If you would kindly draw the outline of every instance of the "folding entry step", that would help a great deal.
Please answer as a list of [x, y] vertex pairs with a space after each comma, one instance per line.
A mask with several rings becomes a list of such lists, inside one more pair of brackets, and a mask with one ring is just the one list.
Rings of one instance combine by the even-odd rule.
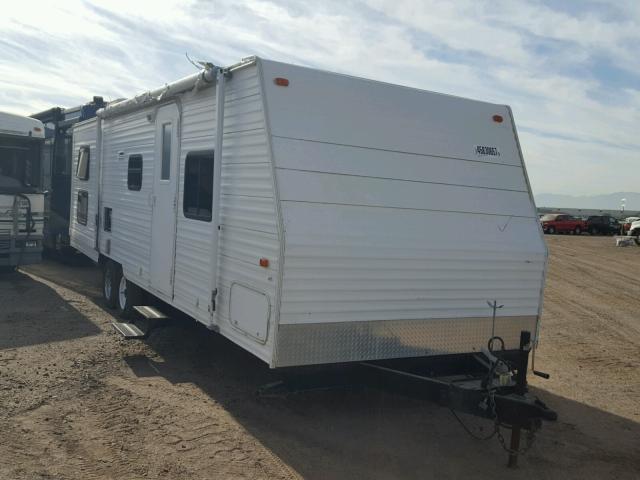
[[169, 319], [168, 316], [155, 307], [151, 306], [133, 306], [134, 310], [146, 320], [147, 326], [146, 330], [144, 331], [133, 323], [125, 322], [112, 322], [113, 328], [126, 339], [139, 339], [146, 338], [159, 321]]
[[121, 322], [112, 322], [112, 325], [116, 331], [122, 335], [126, 339], [146, 338], [147, 333], [142, 331], [135, 325], [131, 323]]
[[151, 306], [134, 306], [133, 308], [141, 315], [145, 318], [149, 320], [157, 320], [168, 319], [169, 317], [155, 307]]

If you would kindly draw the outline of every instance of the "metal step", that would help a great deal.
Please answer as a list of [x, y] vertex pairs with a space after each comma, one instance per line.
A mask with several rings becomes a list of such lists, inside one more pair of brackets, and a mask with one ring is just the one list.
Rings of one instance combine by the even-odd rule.
[[116, 331], [122, 335], [126, 339], [130, 339], [145, 338], [147, 334], [141, 330], [135, 325], [131, 323], [121, 322], [112, 322], [112, 325]]
[[133, 308], [141, 315], [145, 318], [149, 320], [157, 320], [168, 319], [169, 317], [155, 307], [151, 306], [134, 306]]

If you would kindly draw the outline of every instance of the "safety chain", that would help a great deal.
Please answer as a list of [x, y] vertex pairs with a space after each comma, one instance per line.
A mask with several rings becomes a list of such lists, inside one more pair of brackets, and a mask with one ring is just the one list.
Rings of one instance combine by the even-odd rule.
[[496, 424], [496, 434], [499, 441], [503, 449], [508, 453], [514, 455], [523, 455], [527, 453], [533, 445], [535, 440], [536, 429], [532, 427], [527, 433], [526, 438], [526, 446], [518, 450], [514, 450], [507, 446], [505, 439], [501, 433], [500, 428], [498, 424]]
[[496, 410], [496, 406], [494, 396], [494, 390], [490, 390], [489, 393], [490, 405], [492, 406], [492, 410], [495, 426], [495, 433], [503, 449], [508, 453], [512, 455], [525, 455], [533, 445], [535, 440], [536, 429], [534, 425], [528, 430], [526, 438], [526, 445], [521, 449], [515, 450], [508, 447], [500, 429], [500, 426]]
[[453, 409], [450, 409], [452, 413], [467, 433], [474, 438], [480, 440], [488, 440], [496, 435], [503, 449], [508, 453], [512, 455], [525, 455], [533, 445], [535, 440], [536, 429], [534, 425], [528, 430], [526, 438], [526, 445], [522, 449], [516, 450], [509, 448], [501, 432], [496, 407], [494, 395], [494, 389], [490, 389], [486, 399], [487, 405], [490, 409], [494, 422], [494, 429], [488, 436], [482, 437], [477, 435], [467, 427]]

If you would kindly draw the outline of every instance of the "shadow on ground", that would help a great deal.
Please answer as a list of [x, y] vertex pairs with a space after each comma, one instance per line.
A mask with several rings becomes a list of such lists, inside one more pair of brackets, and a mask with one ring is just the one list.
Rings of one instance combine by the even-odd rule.
[[[279, 373], [269, 370], [265, 364], [235, 344], [186, 318], [176, 318], [152, 333], [146, 344], [157, 356], [127, 355], [123, 358], [137, 378], [161, 378], [174, 385], [192, 384], [218, 404], [266, 448], [305, 478], [314, 479], [336, 478], [371, 479], [404, 478], [516, 478], [520, 479], [571, 478], [640, 478], [640, 425], [630, 420], [542, 390], [536, 392], [550, 407], [558, 411], [560, 418], [556, 424], [545, 424], [533, 447], [521, 461], [520, 470], [512, 471], [505, 469], [506, 456], [496, 439], [481, 443], [469, 437], [455, 421], [448, 410], [428, 402], [422, 402], [367, 389], [349, 389], [307, 392], [280, 398], [261, 398], [256, 395], [258, 388], [279, 378]], [[96, 334], [98, 329], [47, 286], [21, 273], [0, 280], [0, 348], [53, 341]], [[42, 266], [29, 267], [30, 272], [92, 298], [100, 297], [100, 271], [92, 267]], [[26, 298], [26, 287], [46, 302], [45, 315], [29, 317], [30, 310], [42, 312], [42, 304], [31, 310], [32, 293]], [[491, 428], [487, 422], [465, 416], [464, 420], [477, 431], [478, 427]], [[21, 318], [10, 317], [17, 308], [7, 305], [7, 298], [21, 303]], [[194, 401], [189, 395], [184, 395], [184, 402]], [[213, 454], [203, 449], [202, 456]], [[162, 441], [152, 435], [150, 441]]]
[[[471, 439], [454, 420], [448, 410], [428, 402], [421, 402], [362, 388], [302, 393], [274, 399], [259, 398], [256, 394], [259, 387], [280, 378], [278, 373], [270, 370], [265, 364], [231, 342], [193, 323], [173, 321], [165, 328], [153, 333], [147, 343], [164, 361], [154, 361], [143, 355], [126, 357], [125, 361], [137, 377], [161, 377], [173, 384], [192, 383], [231, 413], [238, 422], [272, 452], [306, 478], [491, 478], [638, 478], [640, 474], [640, 424], [542, 390], [534, 392], [561, 415], [558, 423], [545, 425], [527, 456], [521, 459], [521, 468], [516, 472], [505, 469], [506, 455], [495, 438], [485, 443]], [[487, 422], [467, 416], [462, 417], [474, 428], [492, 428]]]
[[56, 291], [47, 285], [19, 271], [0, 275], [0, 349], [14, 348], [66, 340], [100, 334], [100, 329], [83, 315], [69, 302], [60, 297]]
[[81, 255], [66, 259], [64, 263], [58, 260], [45, 259], [42, 263], [31, 265], [24, 267], [25, 271], [80, 294], [85, 295], [95, 302], [98, 306], [102, 306], [101, 284], [102, 276], [101, 270], [87, 258]]

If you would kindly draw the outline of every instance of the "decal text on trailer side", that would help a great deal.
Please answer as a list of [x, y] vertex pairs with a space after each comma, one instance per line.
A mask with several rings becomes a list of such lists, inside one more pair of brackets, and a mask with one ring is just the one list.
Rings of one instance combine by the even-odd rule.
[[497, 147], [485, 146], [480, 145], [476, 145], [475, 148], [475, 154], [478, 156], [499, 156], [501, 155]]

